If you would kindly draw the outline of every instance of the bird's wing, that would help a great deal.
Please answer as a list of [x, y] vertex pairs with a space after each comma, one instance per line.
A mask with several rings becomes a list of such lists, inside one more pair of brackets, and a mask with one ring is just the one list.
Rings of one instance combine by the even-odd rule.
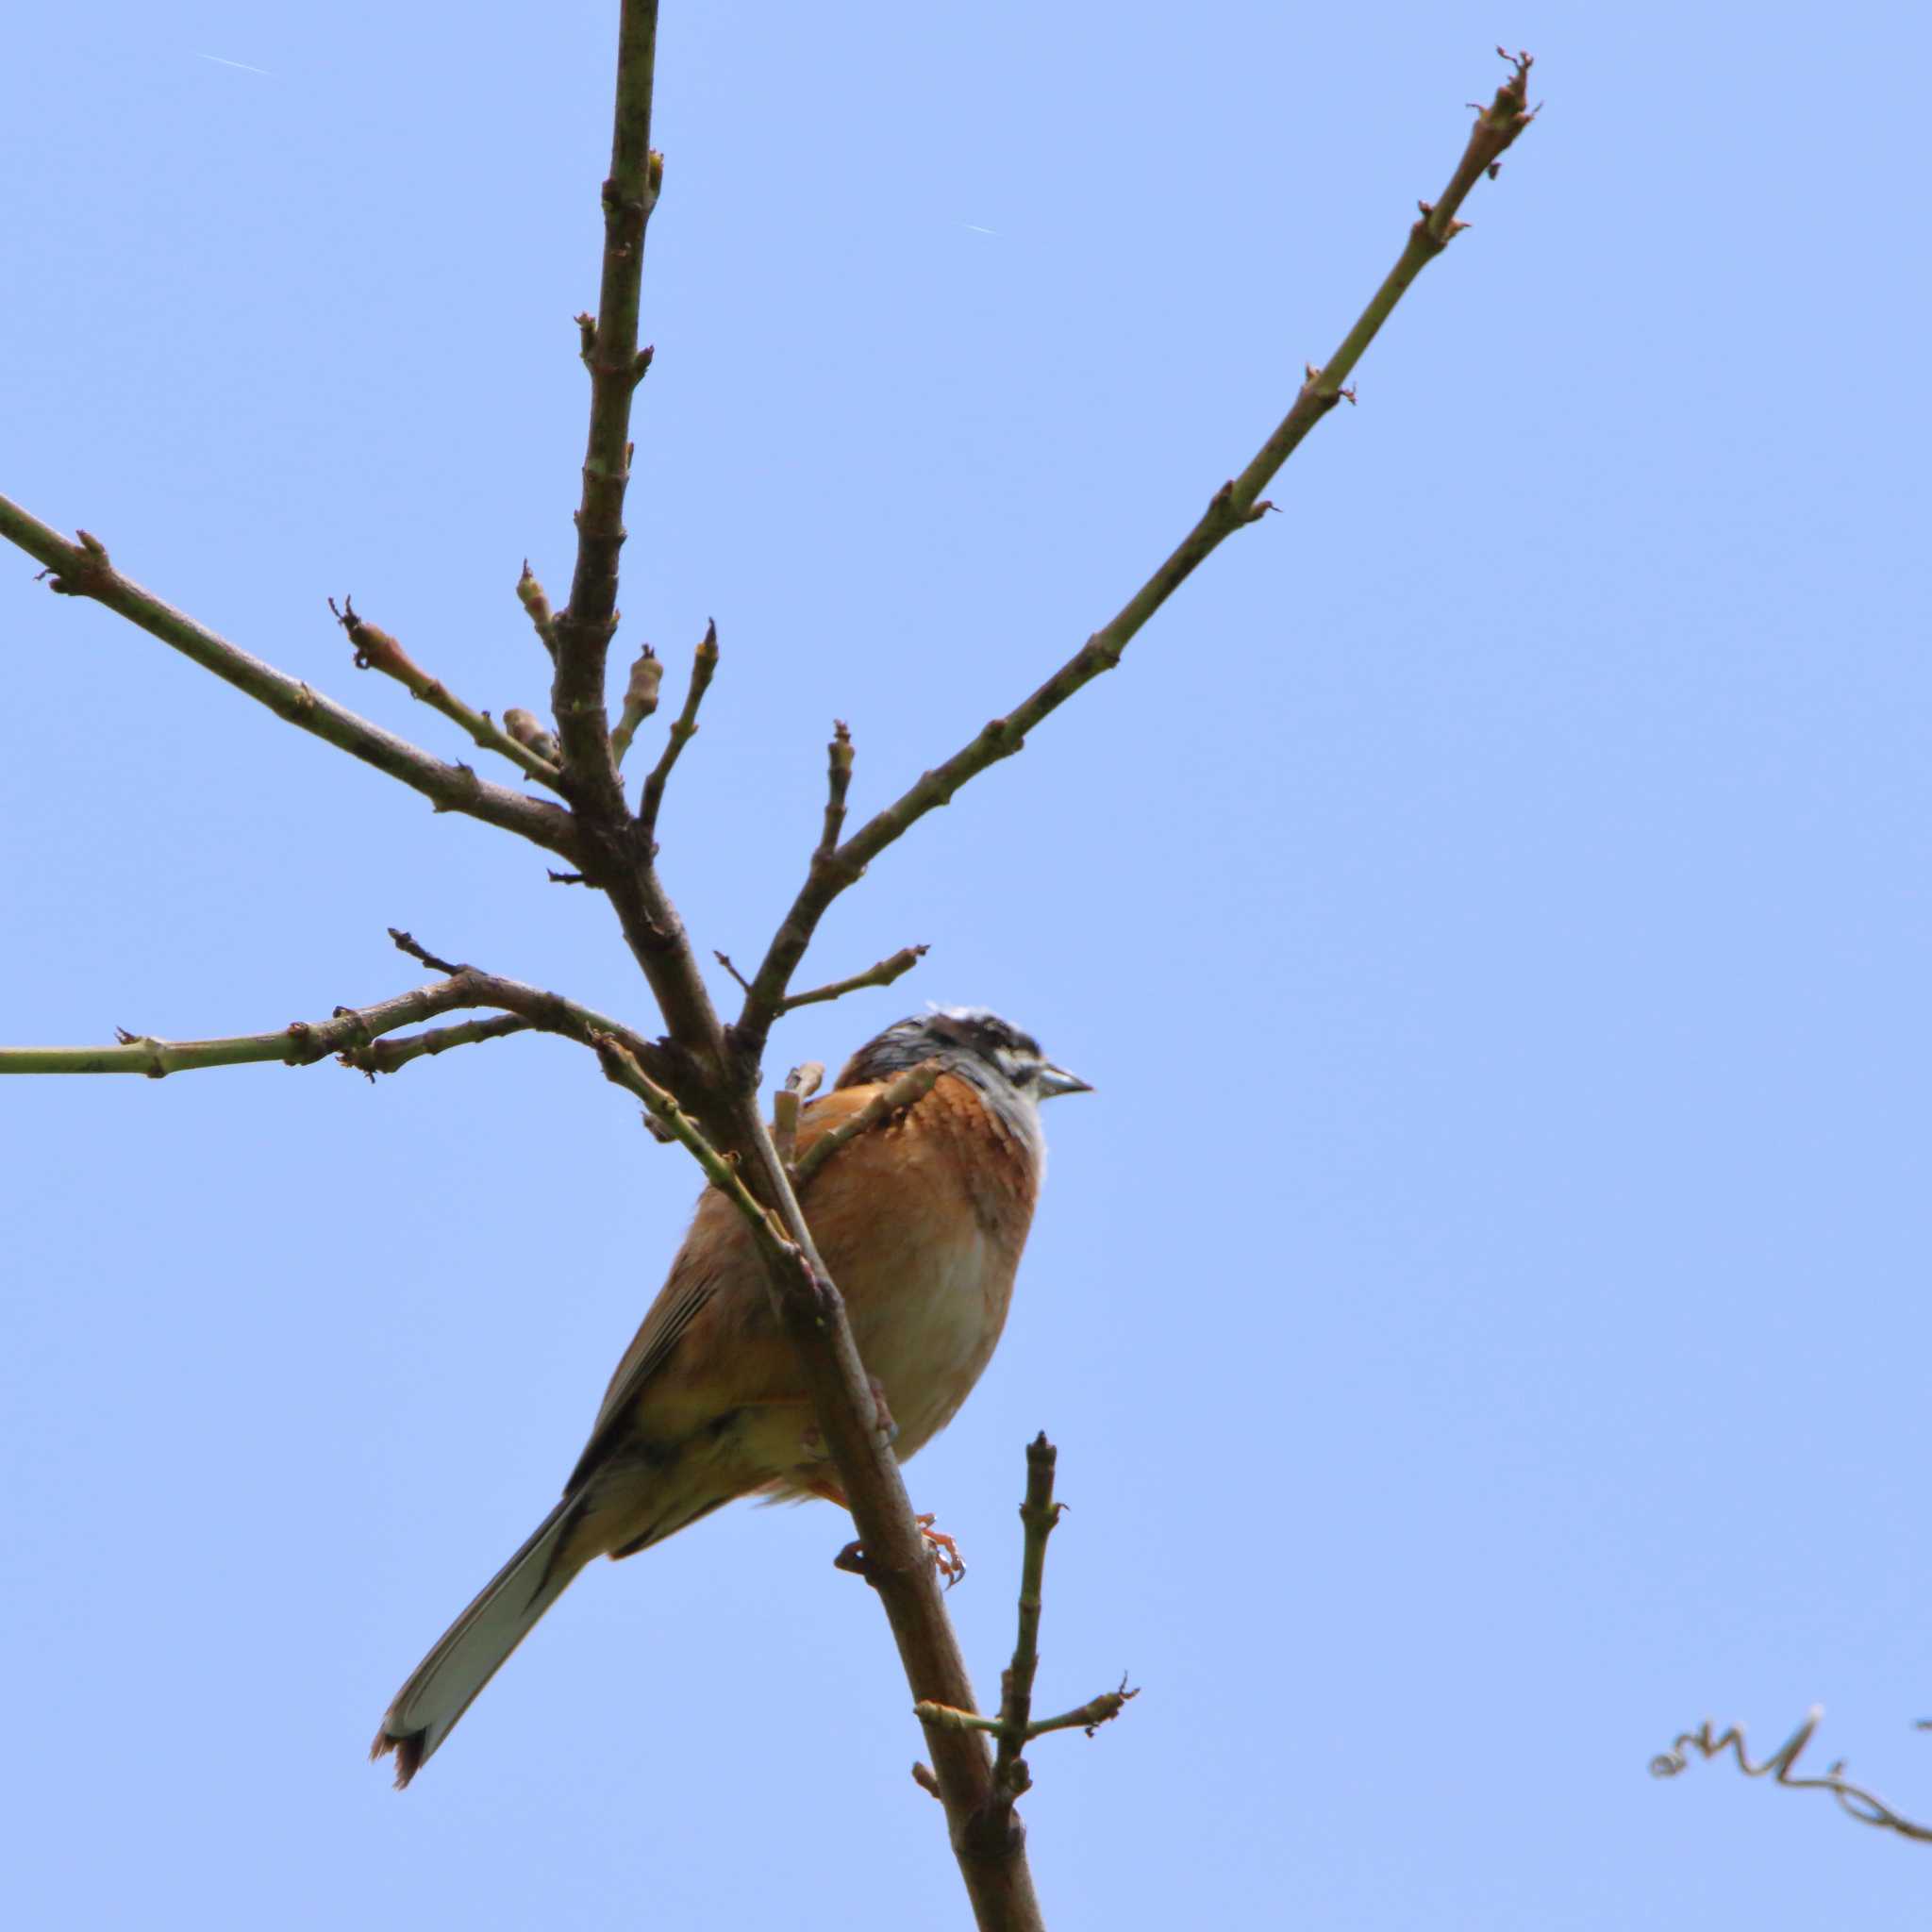
[[[708, 1347], [727, 1349], [735, 1358], [735, 1371], [722, 1376], [719, 1396], [756, 1400], [777, 1392], [761, 1389], [790, 1365], [790, 1351], [774, 1332], [770, 1362], [766, 1358], [763, 1281], [740, 1211], [725, 1197], [708, 1190], [668, 1278], [614, 1372], [584, 1451], [564, 1491], [574, 1494], [618, 1440], [634, 1428], [636, 1405], [696, 1324], [700, 1332], [691, 1341], [702, 1356]], [[802, 1112], [798, 1140], [801, 1149], [866, 1103], [874, 1090], [869, 1087], [835, 1091], [810, 1103]], [[754, 1292], [745, 1306], [734, 1306], [749, 1289]]]

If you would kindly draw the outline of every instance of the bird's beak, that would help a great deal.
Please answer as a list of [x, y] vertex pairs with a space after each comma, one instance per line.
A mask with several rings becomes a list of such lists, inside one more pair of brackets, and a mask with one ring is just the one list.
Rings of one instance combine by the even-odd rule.
[[1037, 1085], [1041, 1099], [1064, 1094], [1094, 1091], [1090, 1083], [1063, 1068], [1049, 1064], [1041, 1068], [1037, 1077]]

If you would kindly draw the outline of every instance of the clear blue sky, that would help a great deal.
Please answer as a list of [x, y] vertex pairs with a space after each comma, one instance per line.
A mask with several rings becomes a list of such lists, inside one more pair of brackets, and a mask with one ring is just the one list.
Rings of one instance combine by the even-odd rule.
[[[1004, 1349], [958, 1424], [909, 1472], [974, 1564], [953, 1604], [983, 1692], [1009, 1645], [1024, 1440], [1048, 1427], [1074, 1510], [1052, 1551], [1041, 1698], [1071, 1705], [1132, 1673], [1145, 1695], [1101, 1739], [1042, 1745], [1027, 1814], [1051, 1923], [1621, 1932], [1648, 1922], [1923, 1927], [1932, 1856], [1718, 1766], [1657, 1785], [1646, 1759], [1707, 1712], [1771, 1749], [1817, 1700], [1821, 1741], [1904, 1810], [1931, 1817], [1926, 1265], [1928, 723], [1922, 22], [1906, 10], [1364, 5], [1347, 18], [1284, 7], [666, 7], [657, 125], [669, 181], [652, 238], [624, 637], [683, 658], [714, 616], [725, 660], [663, 822], [664, 868], [703, 947], [758, 951], [813, 838], [828, 721], [851, 720], [869, 808], [1013, 701], [1115, 608], [1256, 444], [1373, 289], [1501, 73], [1493, 42], [1534, 48], [1546, 112], [1273, 494], [1284, 511], [1224, 550], [1097, 687], [890, 857], [825, 925], [821, 977], [929, 941], [915, 979], [788, 1024], [773, 1059], [827, 1058], [924, 998], [994, 1004], [1098, 1087], [1052, 1111], [1053, 1170]], [[449, 1056], [375, 1088], [330, 1066], [0, 1090], [8, 1255], [2, 1400], [8, 1890], [24, 1924], [965, 1925], [882, 1618], [829, 1559], [846, 1531], [830, 1510], [734, 1511], [575, 1589], [405, 1798], [361, 1755], [400, 1676], [552, 1500], [687, 1214], [694, 1174], [572, 1048], [523, 1039]], [[561, 598], [586, 387], [570, 317], [593, 302], [614, 8], [349, 5], [31, 10], [10, 27], [2, 487], [250, 648], [428, 745], [461, 749], [441, 721], [351, 666], [323, 600], [344, 592], [480, 706], [541, 702], [543, 667], [510, 591], [525, 555]], [[607, 910], [506, 837], [429, 811], [98, 611], [48, 598], [20, 558], [0, 572], [7, 903], [0, 1031], [15, 1041], [255, 1031], [413, 984], [382, 928], [650, 1022]]]

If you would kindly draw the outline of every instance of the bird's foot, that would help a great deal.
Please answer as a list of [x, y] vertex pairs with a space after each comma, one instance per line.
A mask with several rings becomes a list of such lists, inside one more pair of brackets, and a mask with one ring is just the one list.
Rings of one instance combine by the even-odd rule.
[[935, 1515], [929, 1512], [916, 1516], [915, 1521], [925, 1541], [936, 1569], [949, 1590], [966, 1574], [966, 1567], [954, 1538], [934, 1528]]

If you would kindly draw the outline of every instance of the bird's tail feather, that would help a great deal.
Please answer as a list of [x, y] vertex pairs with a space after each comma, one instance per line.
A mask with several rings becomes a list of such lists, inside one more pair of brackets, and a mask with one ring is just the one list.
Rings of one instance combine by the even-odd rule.
[[371, 1747], [373, 1759], [394, 1751], [397, 1789], [404, 1788], [441, 1743], [500, 1667], [583, 1567], [583, 1557], [571, 1558], [564, 1546], [574, 1518], [572, 1498], [560, 1503], [441, 1637], [396, 1695]]

